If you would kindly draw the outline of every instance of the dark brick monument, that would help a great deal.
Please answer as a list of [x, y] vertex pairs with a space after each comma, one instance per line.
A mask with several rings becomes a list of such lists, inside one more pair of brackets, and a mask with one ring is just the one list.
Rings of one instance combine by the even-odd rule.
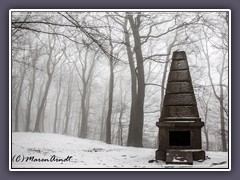
[[168, 78], [167, 86], [160, 118], [156, 124], [159, 129], [159, 148], [156, 152], [156, 160], [163, 160], [167, 163], [183, 163], [192, 164], [193, 160], [205, 160], [205, 153], [202, 149], [201, 133], [201, 129], [204, 125], [204, 122], [202, 122], [198, 112], [197, 105], [193, 88], [190, 74], [186, 55], [184, 51], [175, 51], [172, 58], [172, 62]]

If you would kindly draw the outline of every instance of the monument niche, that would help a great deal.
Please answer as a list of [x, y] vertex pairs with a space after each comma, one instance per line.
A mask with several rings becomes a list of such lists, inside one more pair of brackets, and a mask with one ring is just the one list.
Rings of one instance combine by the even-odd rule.
[[202, 150], [201, 129], [204, 125], [204, 122], [202, 122], [198, 112], [196, 100], [193, 88], [186, 55], [185, 51], [174, 51], [173, 54], [172, 61], [167, 84], [166, 91], [161, 112], [161, 116], [159, 120], [156, 124], [159, 129], [159, 147], [156, 153], [156, 160], [161, 160], [166, 161], [166, 163], [188, 164], [192, 164], [194, 160], [205, 160], [205, 151]]

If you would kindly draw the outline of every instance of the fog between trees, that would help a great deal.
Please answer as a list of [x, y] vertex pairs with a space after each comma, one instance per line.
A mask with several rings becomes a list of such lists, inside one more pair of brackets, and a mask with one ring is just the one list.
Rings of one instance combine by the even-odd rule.
[[228, 147], [228, 53], [228, 12], [12, 12], [11, 20], [12, 25], [11, 34], [11, 60], [12, 70], [11, 74], [12, 98], [12, 131], [26, 131], [56, 133], [103, 141], [114, 144], [141, 147], [156, 147], [158, 129], [155, 124], [160, 116], [161, 108], [171, 60], [172, 52], [176, 50], [186, 51], [200, 116], [205, 123], [202, 133], [203, 145], [206, 150], [214, 150], [227, 151]]

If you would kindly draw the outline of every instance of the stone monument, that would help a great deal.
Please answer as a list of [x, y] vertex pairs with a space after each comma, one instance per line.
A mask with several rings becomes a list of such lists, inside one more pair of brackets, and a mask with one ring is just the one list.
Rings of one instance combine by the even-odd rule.
[[202, 122], [198, 112], [196, 100], [193, 88], [186, 55], [185, 51], [174, 51], [173, 54], [172, 61], [167, 84], [166, 91], [161, 112], [161, 116], [159, 120], [156, 124], [159, 129], [159, 148], [156, 152], [156, 160], [162, 160], [167, 162], [165, 163], [177, 163], [192, 164], [192, 160], [205, 160], [205, 151], [202, 150], [201, 129], [204, 125], [204, 122]]

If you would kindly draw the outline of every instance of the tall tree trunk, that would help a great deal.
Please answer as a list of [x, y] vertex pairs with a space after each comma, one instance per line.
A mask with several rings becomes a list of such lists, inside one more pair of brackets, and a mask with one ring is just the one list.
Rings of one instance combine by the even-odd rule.
[[46, 111], [45, 111], [47, 103], [47, 101], [45, 101], [45, 102], [42, 113], [41, 120], [40, 119], [41, 125], [41, 129], [40, 127], [41, 131], [41, 132], [45, 132], [45, 120], [44, 122], [45, 118], [45, 115]]
[[222, 148], [224, 152], [228, 151], [226, 136], [225, 122], [224, 109], [224, 98], [223, 81], [223, 77], [225, 65], [225, 60], [227, 51], [225, 54], [223, 51], [223, 60], [221, 68], [219, 80], [220, 84], [220, 88], [219, 103], [220, 107], [219, 108], [220, 112], [221, 128], [221, 134], [222, 144]]
[[[80, 132], [81, 132], [81, 123], [82, 121], [81, 121], [81, 118], [82, 118], [82, 108], [81, 105], [80, 106], [81, 107], [79, 111], [79, 116], [78, 117], [80, 117], [78, 118], [78, 122], [77, 125], [78, 125], [77, 134], [78, 137], [80, 137]], [[81, 104], [81, 103], [80, 103]]]
[[225, 153], [228, 149], [227, 148], [226, 134], [225, 125], [224, 111], [223, 106], [223, 97], [221, 93], [220, 98], [222, 98], [220, 101], [220, 108], [219, 106], [220, 112], [221, 128], [221, 133], [222, 145], [222, 149]]
[[20, 84], [17, 97], [15, 112], [15, 130], [13, 131], [18, 132], [19, 130], [19, 108], [21, 97], [23, 84], [26, 73], [26, 69], [23, 64], [23, 71], [21, 75]]
[[[129, 34], [128, 30], [127, 29], [127, 21], [128, 23], [127, 14], [125, 17], [124, 27], [123, 25], [125, 37], [125, 41], [127, 52], [129, 64], [131, 75], [131, 104], [130, 117], [129, 132], [128, 137], [133, 137], [133, 135], [135, 127], [136, 116], [137, 94], [137, 80], [136, 75], [134, 62], [133, 57], [133, 53], [131, 49]], [[130, 146], [131, 144], [131, 142], [126, 143]], [[130, 141], [130, 138], [128, 138], [129, 140], [127, 141]]]
[[[216, 98], [219, 102], [220, 127], [221, 134], [222, 147], [222, 151], [226, 152], [227, 150], [227, 145], [226, 134], [225, 125], [224, 110], [223, 99], [224, 101], [223, 94], [223, 76], [225, 65], [225, 55], [224, 53], [223, 60], [221, 66], [221, 70], [218, 71], [220, 76], [219, 77], [220, 94], [218, 95], [214, 86], [214, 84], [211, 75], [210, 59], [208, 50], [207, 46], [208, 48], [207, 40], [205, 43], [206, 51], [203, 51], [205, 56], [207, 60], [208, 68], [208, 75], [213, 91]], [[206, 33], [204, 30], [205, 35], [206, 37]], [[202, 45], [203, 47], [203, 44]]]
[[222, 81], [223, 83], [223, 76], [224, 66], [224, 62], [223, 62], [221, 71], [220, 76], [220, 88], [219, 103], [220, 117], [221, 133], [222, 145], [222, 149], [225, 153], [228, 149], [227, 147], [226, 132], [225, 125], [224, 108], [224, 101], [223, 86]]
[[42, 98], [40, 106], [37, 112], [36, 122], [35, 125], [34, 132], [41, 132], [40, 126], [40, 122], [43, 117], [42, 117], [46, 101], [47, 101], [47, 98], [48, 94], [52, 79], [52, 78], [51, 74], [49, 77], [48, 75], [48, 78], [46, 86], [44, 92], [43, 98]]
[[[89, 50], [89, 45], [87, 45], [86, 50], [84, 61], [83, 63], [81, 60], [81, 55], [80, 50], [78, 46], [77, 47], [79, 51], [79, 56], [81, 63], [82, 72], [79, 72], [79, 71], [75, 62], [74, 64], [75, 66], [82, 83], [83, 89], [81, 90], [78, 86], [79, 91], [81, 95], [81, 123], [78, 124], [82, 126], [79, 127], [80, 130], [79, 135], [80, 138], [87, 138], [88, 132], [88, 121], [89, 107], [90, 95], [91, 91], [90, 90], [92, 82], [93, 70], [94, 70], [96, 53], [95, 54], [91, 64], [89, 64], [90, 60], [88, 56]], [[86, 66], [90, 65], [89, 68]]]
[[91, 94], [92, 91], [91, 90], [93, 79], [93, 74], [91, 70], [90, 72], [88, 82], [87, 90], [86, 99], [86, 116], [87, 120], [89, 117], [90, 108]]
[[[79, 127], [78, 129], [79, 125], [79, 121], [80, 120], [76, 119], [74, 124], [73, 133], [72, 132], [73, 136], [76, 136], [77, 135], [78, 137], [79, 133], [78, 134]], [[75, 113], [78, 114], [78, 112]]]
[[55, 112], [54, 123], [54, 127], [53, 132], [56, 133], [57, 133], [57, 129], [58, 115], [58, 105], [59, 99], [61, 92], [62, 77], [62, 72], [61, 72], [59, 81], [57, 89], [57, 96], [55, 106]]
[[105, 124], [106, 126], [105, 119], [106, 118], [105, 115], [106, 117], [105, 109], [107, 101], [108, 90], [107, 89], [109, 88], [106, 88], [104, 94], [104, 96], [102, 108], [101, 125], [100, 136], [100, 141], [105, 141], [105, 137], [106, 139], [105, 134], [106, 134], [105, 132], [106, 128]]
[[145, 87], [145, 80], [144, 73], [143, 58], [142, 53], [140, 36], [139, 31], [139, 27], [141, 22], [140, 19], [140, 15], [137, 15], [135, 23], [132, 15], [128, 15], [128, 19], [133, 33], [134, 42], [135, 44], [134, 48], [136, 56], [137, 64], [137, 82], [138, 86], [137, 91], [136, 110], [136, 114], [135, 118], [130, 120], [128, 139], [127, 145], [130, 146], [141, 147], [143, 146], [142, 141], [143, 132], [144, 114], [144, 107]]
[[[89, 108], [91, 93], [91, 88], [92, 80], [90, 76], [89, 79], [86, 83], [85, 80], [83, 83], [83, 87], [81, 103], [81, 112], [82, 110], [81, 117], [82, 117], [80, 133], [80, 138], [87, 138], [88, 128], [88, 120], [89, 112]], [[90, 73], [92, 73], [91, 71]]]
[[109, 19], [107, 19], [108, 21], [109, 38], [110, 51], [109, 64], [110, 73], [109, 84], [109, 92], [108, 97], [109, 95], [108, 102], [108, 111], [106, 121], [106, 142], [107, 144], [111, 144], [111, 124], [112, 108], [113, 100], [114, 82], [114, 73], [113, 68], [114, 70], [113, 54], [114, 46], [113, 48], [112, 37], [112, 31], [110, 26]]
[[123, 145], [123, 135], [122, 130], [123, 132], [122, 125], [122, 118], [124, 111], [125, 110], [121, 108], [119, 117], [118, 132], [118, 145], [124, 146]]
[[86, 100], [87, 93], [86, 86], [87, 86], [86, 83], [83, 82], [83, 89], [81, 103], [82, 116], [81, 121], [80, 137], [81, 138], [87, 138], [87, 123], [88, 119], [87, 121], [86, 108], [86, 102], [85, 104]]
[[63, 134], [66, 134], [67, 136], [68, 132], [69, 125], [71, 110], [71, 93], [72, 75], [70, 75], [69, 80], [68, 86], [67, 101], [65, 115], [66, 121], [64, 130]]
[[27, 132], [30, 131], [31, 114], [31, 110], [33, 98], [34, 93], [35, 89], [36, 73], [36, 63], [39, 55], [38, 48], [36, 48], [36, 50], [35, 55], [33, 59], [32, 64], [33, 73], [31, 81], [31, 88], [29, 101], [27, 106], [27, 110], [26, 125], [25, 129]]
[[[48, 57], [46, 69], [47, 69], [47, 77], [48, 75], [46, 86], [45, 84], [44, 94], [37, 112], [36, 122], [35, 123], [34, 132], [41, 132], [40, 125], [41, 119], [43, 124], [44, 124], [44, 116], [43, 116], [47, 102], [47, 99], [53, 76], [56, 66], [62, 58], [63, 54], [59, 57], [58, 58], [54, 57], [56, 59], [53, 59], [54, 48], [56, 43], [56, 37], [53, 38], [55, 39], [50, 39], [50, 36], [48, 36], [48, 42], [49, 46], [48, 53]], [[42, 131], [44, 131], [44, 125], [42, 125]], [[64, 49], [63, 52], [65, 51]]]
[[209, 138], [208, 131], [206, 127], [206, 123], [204, 126], [204, 133], [206, 140], [206, 151], [209, 151]]
[[109, 61], [110, 65], [109, 63], [110, 68], [110, 72], [109, 87], [109, 91], [108, 106], [108, 110], [106, 122], [106, 142], [107, 144], [111, 144], [111, 118], [112, 112], [113, 96], [114, 80], [113, 64], [112, 60]]
[[44, 94], [40, 104], [40, 107], [38, 108], [36, 120], [34, 130], [34, 132], [41, 132], [40, 125], [41, 119], [45, 117], [41, 117], [43, 116], [43, 112], [45, 107], [45, 103], [46, 103], [49, 90], [52, 80], [53, 73], [55, 68], [55, 66], [54, 64], [51, 71], [50, 68], [50, 64], [52, 61], [52, 59], [53, 47], [50, 47], [50, 50], [48, 55], [47, 68], [47, 73], [48, 77], [44, 92]]
[[208, 117], [208, 113], [209, 109], [208, 106], [211, 95], [210, 95], [205, 105], [205, 111], [204, 115], [205, 121], [204, 129], [202, 130], [204, 130], [204, 134], [206, 139], [206, 151], [209, 151], [209, 136], [207, 127]]
[[[206, 125], [206, 124], [205, 122], [204, 129], [204, 133], [206, 140], [206, 151], [209, 151], [209, 138], [208, 131]], [[207, 115], [206, 116], [207, 112], [205, 112], [205, 119]], [[206, 123], [206, 118], [205, 121]]]
[[122, 91], [123, 93], [122, 84], [122, 78], [121, 76], [120, 83], [120, 99], [121, 97], [120, 112], [118, 122], [118, 133], [117, 140], [117, 144], [122, 146], [123, 144], [123, 139], [122, 134], [123, 136], [122, 130], [123, 132], [122, 125], [122, 119], [125, 109], [125, 105], [123, 101]]

